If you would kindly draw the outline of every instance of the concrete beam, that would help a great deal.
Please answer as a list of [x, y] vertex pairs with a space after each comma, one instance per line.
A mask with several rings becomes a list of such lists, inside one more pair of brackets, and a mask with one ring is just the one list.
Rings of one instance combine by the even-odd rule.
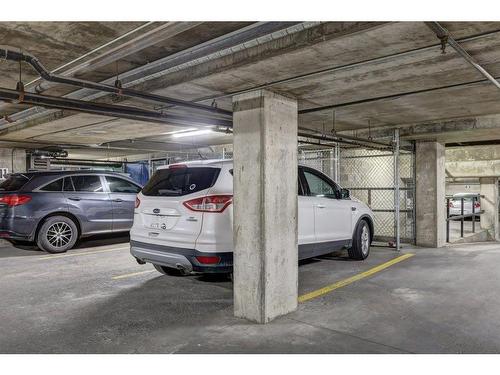
[[451, 178], [467, 178], [490, 177], [500, 177], [500, 160], [478, 160], [476, 161], [464, 161], [446, 162], [446, 170]]
[[[399, 126], [400, 132], [400, 139], [407, 140], [437, 141], [441, 143], [454, 143], [500, 139], [500, 115], [492, 115], [480, 116], [467, 118], [442, 120], [430, 122], [411, 124], [403, 124]], [[391, 139], [393, 132], [393, 127], [385, 126], [369, 130], [365, 129], [356, 131], [357, 137], [366, 138], [370, 136], [374, 139]], [[353, 134], [349, 131], [344, 132], [339, 132], [339, 134]]]
[[446, 148], [446, 162], [463, 161], [483, 161], [500, 160], [500, 144], [494, 144], [490, 145], [484, 144], [486, 145], [479, 145], [471, 146], [463, 147], [465, 146], [449, 147]]
[[445, 225], [446, 216], [445, 209], [445, 150], [444, 145], [436, 142], [422, 142], [420, 141], [416, 143], [416, 198], [415, 206], [416, 214], [416, 243], [418, 246], [431, 247], [439, 247], [444, 246], [446, 240]]
[[297, 307], [298, 286], [297, 149], [297, 101], [268, 91], [258, 91], [236, 96], [233, 101], [234, 121], [233, 129], [234, 189], [234, 315], [260, 323], [266, 323], [278, 316], [294, 311]]

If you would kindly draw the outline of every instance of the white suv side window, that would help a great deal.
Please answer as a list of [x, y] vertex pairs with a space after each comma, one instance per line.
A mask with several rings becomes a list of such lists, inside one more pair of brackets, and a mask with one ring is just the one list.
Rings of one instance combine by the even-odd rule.
[[322, 196], [330, 198], [339, 198], [338, 190], [328, 181], [320, 176], [310, 172], [311, 171], [304, 170], [304, 175], [308, 185], [309, 189], [309, 195], [316, 196]]

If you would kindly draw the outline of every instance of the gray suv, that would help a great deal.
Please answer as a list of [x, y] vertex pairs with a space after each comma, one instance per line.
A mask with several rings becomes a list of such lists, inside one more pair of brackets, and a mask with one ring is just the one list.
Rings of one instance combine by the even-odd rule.
[[132, 180], [118, 173], [90, 171], [43, 172], [15, 173], [0, 184], [0, 237], [15, 243], [20, 242], [36, 242], [39, 248], [50, 253], [60, 253], [72, 248], [80, 237], [101, 233], [129, 231], [133, 223], [134, 209], [137, 194], [142, 187]]

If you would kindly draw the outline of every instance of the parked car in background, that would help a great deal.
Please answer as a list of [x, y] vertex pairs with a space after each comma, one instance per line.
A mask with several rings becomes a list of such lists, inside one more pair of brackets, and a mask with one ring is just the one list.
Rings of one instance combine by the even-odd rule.
[[[477, 194], [465, 193], [458, 193], [453, 195], [449, 202], [449, 212], [450, 216], [457, 216], [462, 215], [462, 198], [463, 200], [463, 213], [464, 215], [473, 213], [473, 206], [475, 213], [479, 213], [481, 210], [480, 202], [477, 200], [473, 200], [473, 198]], [[479, 219], [479, 215], [476, 219], [477, 220]]]
[[[157, 270], [164, 274], [199, 272], [206, 273], [231, 273], [233, 262], [233, 212], [232, 207], [233, 189], [232, 160], [210, 161], [205, 160], [174, 164], [158, 169], [137, 197], [133, 226], [131, 230], [131, 253], [140, 264], [152, 263]], [[299, 166], [298, 175], [298, 227], [299, 259], [309, 258], [329, 253], [346, 247], [351, 258], [361, 260], [368, 256], [373, 235], [373, 213], [366, 205], [349, 197], [349, 192], [320, 172], [311, 168]]]
[[79, 238], [93, 234], [129, 231], [133, 223], [134, 203], [137, 194], [142, 187], [130, 179], [118, 173], [91, 171], [48, 171], [44, 172], [18, 173], [10, 175], [8, 179], [0, 184], [0, 237], [15, 243], [21, 241], [35, 242], [39, 248], [50, 253], [60, 253], [72, 248]]

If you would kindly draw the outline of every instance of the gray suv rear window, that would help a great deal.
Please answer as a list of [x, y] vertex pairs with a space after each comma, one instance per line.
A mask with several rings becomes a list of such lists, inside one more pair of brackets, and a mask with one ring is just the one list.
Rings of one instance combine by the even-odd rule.
[[215, 183], [220, 172], [220, 168], [202, 167], [195, 167], [189, 168], [186, 167], [182, 168], [158, 169], [152, 177], [144, 187], [142, 191], [143, 195], [148, 196], [181, 196], [197, 192], [212, 187]]
[[11, 176], [0, 184], [0, 192], [3, 191], [17, 191], [21, 189], [29, 180], [29, 178], [23, 175], [11, 175]]

